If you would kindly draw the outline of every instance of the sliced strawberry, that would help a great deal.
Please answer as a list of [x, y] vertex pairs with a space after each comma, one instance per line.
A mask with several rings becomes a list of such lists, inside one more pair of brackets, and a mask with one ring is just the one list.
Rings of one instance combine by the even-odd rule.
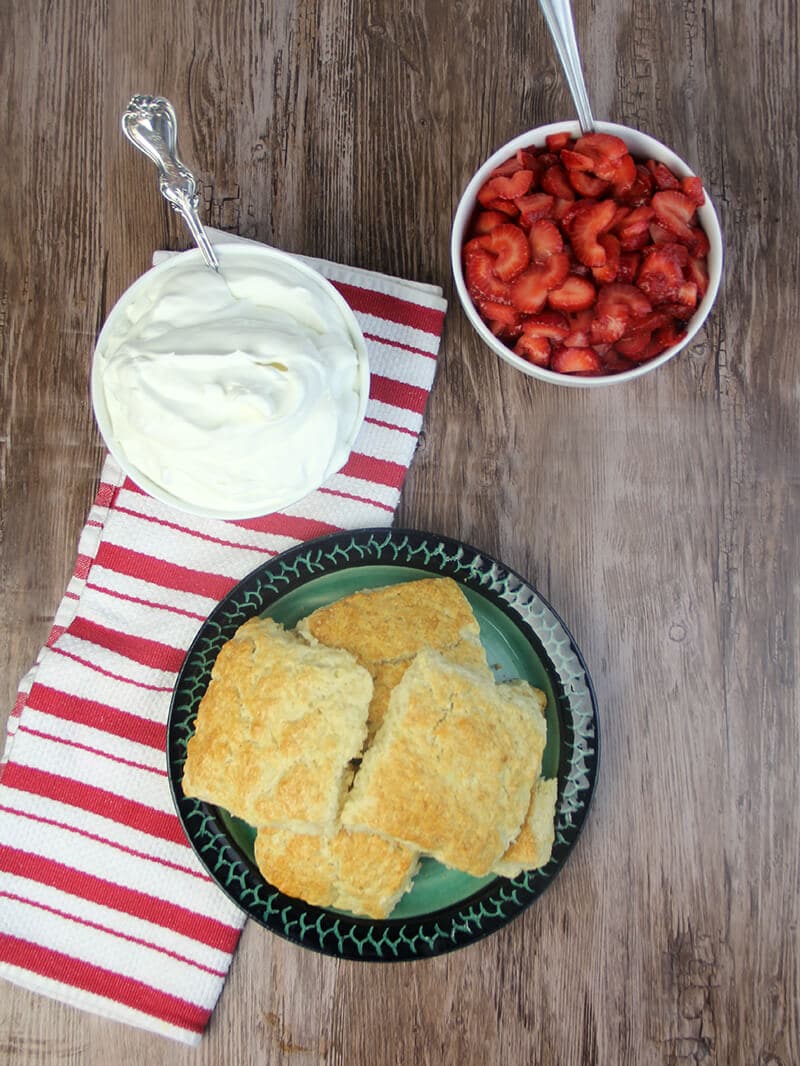
[[528, 235], [532, 259], [536, 262], [542, 263], [552, 255], [563, 251], [564, 247], [562, 235], [555, 223], [547, 219], [537, 219], [531, 227]]
[[566, 216], [570, 215], [579, 201], [573, 200], [567, 200], [555, 198], [551, 216], [555, 221], [563, 223]]
[[619, 239], [621, 248], [623, 252], [642, 250], [650, 241], [649, 226], [654, 214], [653, 209], [646, 205], [636, 207], [619, 223], [615, 224], [614, 231]]
[[560, 156], [562, 163], [568, 171], [591, 171], [593, 168], [593, 158], [570, 149], [563, 149]]
[[654, 221], [648, 226], [651, 239], [654, 244], [659, 244], [672, 243], [674, 240], [674, 235], [659, 223]]
[[646, 362], [658, 355], [665, 349], [665, 345], [656, 341], [651, 337], [648, 346], [642, 354], [638, 357], [637, 362], [641, 363]]
[[583, 310], [592, 306], [595, 302], [596, 292], [593, 284], [586, 279], [570, 274], [563, 283], [548, 294], [548, 302], [554, 310], [571, 312]]
[[560, 341], [570, 333], [570, 326], [565, 316], [557, 312], [551, 311], [529, 316], [523, 323], [522, 331], [526, 336], [535, 337], [543, 337], [549, 340]]
[[542, 189], [557, 198], [569, 200], [574, 198], [574, 191], [567, 177], [567, 171], [559, 163], [550, 167], [543, 173], [541, 181]]
[[575, 170], [571, 171], [567, 171], [568, 180], [573, 189], [582, 196], [591, 197], [598, 197], [604, 194], [608, 190], [610, 186], [609, 182], [582, 171]]
[[593, 345], [607, 343], [611, 344], [623, 337], [628, 327], [629, 316], [624, 304], [609, 304], [601, 309], [598, 301], [590, 330], [590, 337]]
[[668, 324], [672, 319], [673, 316], [668, 312], [659, 308], [640, 318], [635, 318], [630, 320], [626, 335], [629, 337], [642, 332], [649, 334], [656, 329]]
[[658, 325], [665, 325], [671, 320], [678, 320], [679, 323], [684, 324], [691, 318], [694, 312], [694, 308], [686, 304], [675, 301], [659, 303], [654, 312], [663, 315], [665, 320]]
[[462, 252], [465, 260], [474, 254], [480, 254], [488, 251], [485, 241], [486, 235], [478, 235], [473, 237], [465, 243]]
[[698, 296], [701, 301], [707, 292], [709, 281], [709, 276], [707, 264], [704, 260], [695, 257], [691, 257], [688, 262], [685, 272], [685, 276], [697, 286]]
[[657, 329], [653, 334], [651, 341], [651, 349], [655, 347], [656, 351], [652, 354], [658, 354], [668, 348], [678, 343], [684, 339], [685, 335], [685, 331], [680, 329], [674, 322]]
[[651, 332], [648, 330], [643, 330], [619, 339], [615, 344], [616, 351], [621, 355], [629, 359], [637, 360], [647, 351], [651, 338]]
[[689, 223], [694, 221], [696, 206], [686, 195], [678, 191], [668, 190], [655, 193], [652, 198], [651, 205], [659, 222], [683, 242], [689, 244], [693, 239], [693, 231]]
[[485, 205], [488, 209], [500, 212], [506, 215], [506, 222], [510, 219], [517, 219], [519, 212], [515, 202], [501, 198], [497, 198], [490, 201]]
[[632, 206], [639, 206], [648, 203], [653, 191], [653, 179], [647, 167], [642, 164], [636, 164], [634, 180], [626, 192], [620, 194], [620, 198]]
[[612, 225], [617, 211], [616, 206], [612, 200], [606, 200], [585, 206], [573, 216], [569, 226], [569, 231], [576, 257], [585, 265], [589, 267], [603, 266], [606, 260], [606, 252], [597, 240], [598, 236], [607, 230]]
[[628, 218], [634, 209], [627, 205], [616, 203], [616, 215], [610, 229], [616, 233], [626, 218]]
[[539, 163], [542, 168], [546, 169], [559, 163], [559, 154], [541, 149], [537, 157]]
[[606, 252], [606, 262], [602, 266], [592, 268], [592, 275], [597, 283], [611, 283], [617, 278], [621, 254], [619, 241], [612, 233], [605, 233], [598, 236], [598, 242]]
[[639, 267], [642, 255], [639, 252], [633, 251], [631, 252], [623, 252], [620, 254], [616, 280], [625, 283], [634, 283]]
[[493, 169], [491, 173], [491, 177], [506, 176], [511, 176], [521, 169], [525, 169], [516, 155]]
[[471, 229], [472, 235], [484, 235], [488, 233], [497, 226], [506, 223], [509, 217], [500, 211], [492, 210], [484, 210], [476, 213], [473, 220]]
[[537, 188], [543, 167], [532, 153], [523, 149], [519, 149], [514, 156], [507, 160], [492, 171], [491, 178], [500, 177], [511, 177], [522, 170], [530, 171], [532, 175], [532, 181], [528, 191]]
[[520, 214], [520, 223], [529, 228], [537, 219], [551, 217], [554, 204], [554, 197], [546, 193], [539, 192], [517, 198], [515, 202]]
[[591, 279], [593, 275], [591, 269], [577, 259], [571, 246], [568, 246], [567, 252], [569, 259], [569, 269], [568, 273], [584, 278]]
[[614, 343], [629, 332], [631, 322], [650, 314], [651, 304], [641, 291], [634, 286], [620, 283], [614, 283], [600, 286], [591, 329], [591, 338], [593, 343]]
[[534, 314], [542, 310], [547, 300], [548, 288], [545, 282], [543, 266], [534, 265], [522, 273], [510, 286], [510, 298], [515, 308], [524, 314]]
[[494, 269], [495, 274], [504, 281], [510, 281], [517, 276], [528, 266], [530, 259], [530, 250], [526, 234], [520, 227], [512, 223], [507, 223], [493, 228], [484, 239], [484, 245], [496, 258]]
[[551, 368], [555, 371], [562, 373], [598, 373], [603, 369], [599, 357], [593, 348], [585, 347], [561, 347], [554, 351], [551, 358]]
[[698, 286], [693, 282], [685, 282], [680, 287], [677, 294], [677, 301], [681, 304], [693, 310], [696, 308], [698, 297]]
[[568, 206], [561, 215], [557, 219], [561, 226], [563, 231], [568, 234], [574, 217], [579, 212], [598, 202], [588, 198], [585, 199], [577, 198], [572, 201], [567, 202]]
[[492, 330], [497, 334], [506, 333], [519, 334], [522, 326], [521, 316], [515, 308], [506, 304], [495, 301], [482, 300], [477, 304], [484, 318], [490, 321]]
[[671, 254], [669, 245], [658, 247], [644, 258], [637, 275], [636, 284], [654, 303], [676, 299], [681, 286], [684, 281], [682, 269], [675, 257]]
[[520, 333], [519, 327], [511, 328], [503, 321], [490, 319], [484, 316], [484, 320], [495, 337], [507, 344], [513, 343], [519, 337]]
[[550, 365], [551, 349], [549, 341], [544, 337], [530, 336], [523, 333], [517, 341], [514, 347], [514, 352], [535, 365], [546, 368]]
[[653, 177], [654, 184], [658, 190], [675, 190], [680, 189], [680, 181], [669, 168], [662, 162], [651, 159], [647, 161], [647, 166]]
[[623, 156], [627, 153], [627, 147], [621, 139], [613, 135], [602, 133], [592, 133], [584, 135], [577, 140], [575, 147], [575, 151], [592, 159], [593, 163], [592, 171], [598, 177], [611, 182], [614, 178], [614, 173], [619, 165]]
[[498, 176], [490, 178], [479, 190], [477, 196], [478, 201], [484, 206], [489, 207], [492, 201], [499, 199], [513, 200], [526, 194], [530, 189], [533, 179], [533, 172], [521, 169], [509, 176]]
[[613, 283], [601, 286], [598, 292], [597, 305], [597, 312], [605, 311], [612, 307], [620, 306], [624, 308], [631, 321], [640, 319], [652, 312], [652, 306], [646, 295], [634, 285], [619, 283]]
[[636, 164], [632, 156], [627, 152], [621, 159], [616, 169], [612, 180], [613, 186], [613, 196], [618, 199], [628, 193], [632, 188], [637, 176]]
[[572, 138], [568, 132], [558, 132], [560, 133], [551, 134], [546, 137], [546, 144], [549, 151], [555, 153], [568, 146]]
[[681, 191], [697, 206], [702, 206], [705, 202], [705, 195], [702, 180], [696, 176], [689, 176], [681, 179], [680, 184]]
[[496, 177], [490, 177], [481, 187], [477, 193], [477, 200], [479, 204], [485, 207], [489, 207], [492, 201], [499, 199], [495, 184]]
[[524, 313], [535, 314], [543, 308], [549, 291], [561, 285], [567, 277], [569, 266], [568, 256], [564, 253], [554, 253], [542, 264], [535, 264], [518, 277], [511, 286], [510, 297], [515, 307]]
[[652, 244], [648, 247], [644, 249], [643, 254], [645, 258], [657, 251], [671, 256], [674, 260], [682, 269], [687, 265], [689, 257], [689, 252], [686, 246], [678, 242], [674, 240], [656, 244]]
[[565, 252], [554, 252], [537, 268], [541, 271], [542, 278], [549, 291], [562, 285], [567, 278], [570, 271], [569, 255]]
[[571, 347], [589, 347], [591, 326], [594, 317], [592, 309], [586, 309], [576, 313], [568, 314], [566, 317], [569, 329], [568, 333], [563, 339], [564, 346]]
[[692, 241], [689, 246], [691, 255], [697, 258], [704, 259], [710, 254], [710, 243], [704, 230], [700, 227], [692, 228]]
[[611, 346], [601, 358], [602, 367], [605, 374], [610, 375], [621, 373], [634, 368], [636, 364], [617, 351], [615, 346]]
[[515, 158], [523, 169], [529, 169], [533, 172], [535, 176], [541, 171], [542, 167], [533, 151], [522, 149], [518, 149]]
[[478, 303], [482, 299], [488, 299], [502, 303], [511, 304], [509, 286], [495, 275], [493, 268], [495, 260], [491, 253], [480, 247], [474, 247], [475, 243], [486, 238], [476, 238], [465, 247], [464, 270], [467, 287], [473, 299]]

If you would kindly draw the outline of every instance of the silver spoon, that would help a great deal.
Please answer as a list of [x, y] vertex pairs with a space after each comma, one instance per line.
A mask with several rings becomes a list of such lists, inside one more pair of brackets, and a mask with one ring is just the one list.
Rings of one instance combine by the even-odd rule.
[[177, 119], [173, 106], [166, 98], [135, 94], [122, 118], [122, 129], [128, 139], [157, 165], [160, 176], [159, 182], [161, 194], [184, 219], [207, 264], [219, 273], [220, 267], [218, 259], [203, 227], [197, 210], [199, 199], [193, 175], [177, 156]]
[[539, 5], [545, 17], [561, 63], [576, 109], [581, 130], [584, 134], [592, 132], [595, 126], [584, 79], [578, 47], [575, 34], [570, 0], [539, 0]]

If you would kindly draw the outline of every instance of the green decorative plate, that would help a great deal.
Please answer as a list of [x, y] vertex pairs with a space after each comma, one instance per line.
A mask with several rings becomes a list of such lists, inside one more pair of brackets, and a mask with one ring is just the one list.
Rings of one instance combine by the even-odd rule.
[[[397, 961], [436, 955], [465, 946], [501, 928], [530, 905], [554, 879], [578, 838], [591, 798], [597, 769], [599, 740], [594, 693], [581, 653], [560, 618], [530, 584], [496, 560], [458, 541], [426, 533], [400, 530], [369, 529], [337, 534], [296, 546], [253, 571], [220, 603], [201, 628], [187, 654], [174, 690], [168, 726], [168, 771], [178, 814], [191, 844], [214, 880], [248, 915], [272, 931], [296, 943], [333, 956], [372, 961]], [[548, 740], [543, 761], [544, 776], [559, 776], [555, 844], [547, 866], [509, 879], [491, 876], [479, 880], [426, 859], [412, 887], [387, 920], [379, 921], [315, 907], [281, 893], [263, 879], [253, 860], [254, 829], [223, 810], [183, 795], [181, 785], [186, 748], [218, 651], [244, 621], [256, 615], [269, 615], [289, 627], [314, 609], [361, 589], [433, 576], [448, 576], [460, 583], [475, 612], [488, 658], [500, 681], [520, 676], [543, 690], [548, 696]]]

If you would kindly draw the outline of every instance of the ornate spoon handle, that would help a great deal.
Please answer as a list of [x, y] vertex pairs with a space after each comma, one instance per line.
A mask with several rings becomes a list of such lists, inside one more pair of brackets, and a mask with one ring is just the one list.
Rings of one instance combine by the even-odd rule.
[[589, 133], [593, 130], [594, 122], [584, 79], [574, 26], [570, 0], [539, 0], [539, 5], [545, 17], [559, 57], [577, 112], [580, 126], [583, 133]]
[[159, 184], [162, 195], [183, 218], [209, 266], [219, 272], [219, 261], [201, 223], [197, 209], [199, 200], [193, 175], [177, 156], [177, 120], [173, 106], [166, 98], [143, 95], [137, 95], [132, 98], [122, 119], [122, 129], [129, 140], [156, 164], [159, 171]]

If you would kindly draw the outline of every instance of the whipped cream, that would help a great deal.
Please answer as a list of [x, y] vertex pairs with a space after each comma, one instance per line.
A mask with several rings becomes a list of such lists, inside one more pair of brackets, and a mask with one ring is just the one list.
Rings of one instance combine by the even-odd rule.
[[135, 468], [181, 503], [210, 512], [268, 513], [305, 496], [345, 463], [363, 411], [364, 364], [342, 309], [320, 281], [293, 271], [294, 265], [246, 250], [222, 251], [220, 276], [197, 259], [144, 278], [148, 283], [135, 288], [101, 335], [95, 358], [95, 388], [101, 388], [115, 447]]

